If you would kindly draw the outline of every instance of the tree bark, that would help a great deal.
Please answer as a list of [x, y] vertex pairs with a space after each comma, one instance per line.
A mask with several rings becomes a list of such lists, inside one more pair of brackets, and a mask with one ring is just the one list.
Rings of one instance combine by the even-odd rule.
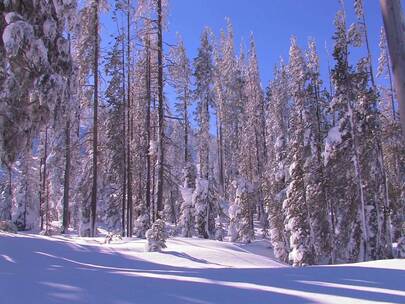
[[184, 99], [183, 103], [184, 119], [184, 160], [185, 164], [187, 164], [189, 159], [188, 158], [189, 153], [188, 150], [188, 106], [188, 101], [187, 88], [185, 88], [184, 91]]
[[163, 88], [163, 53], [162, 12], [162, 0], [157, 0], [157, 6], [158, 28], [158, 50], [157, 48], [158, 56], [158, 97], [159, 101], [158, 106], [158, 118], [159, 134], [158, 169], [157, 192], [157, 206], [156, 215], [159, 220], [160, 216], [159, 212], [163, 210], [163, 190], [164, 168], [164, 111]]
[[151, 156], [149, 152], [151, 137], [151, 129], [150, 131], [151, 123], [150, 124], [151, 116], [151, 110], [150, 112], [151, 104], [151, 69], [150, 46], [150, 39], [148, 34], [146, 45], [146, 87], [147, 91], [146, 110], [146, 154], [147, 166], [146, 170], [147, 175], [146, 182], [146, 207], [148, 215], [148, 221], [150, 221], [151, 192]]
[[132, 238], [132, 211], [133, 207], [132, 188], [132, 168], [131, 152], [130, 145], [132, 137], [132, 132], [131, 99], [130, 83], [131, 77], [131, 53], [130, 38], [131, 40], [130, 32], [131, 28], [130, 23], [130, 0], [128, 0], [127, 23], [127, 63], [128, 67], [127, 82], [127, 131], [127, 180], [127, 236]]
[[62, 228], [62, 232], [63, 234], [67, 233], [68, 228], [69, 224], [69, 198], [70, 176], [70, 169], [71, 165], [70, 156], [70, 119], [68, 119], [66, 123], [65, 132], [65, 164], [64, 181], [63, 204], [63, 213]]
[[122, 230], [121, 234], [124, 238], [126, 230], [126, 204], [127, 202], [126, 197], [127, 185], [126, 150], [126, 139], [127, 141], [126, 132], [126, 93], [125, 95], [126, 90], [125, 83], [125, 42], [123, 38], [122, 40], [122, 95], [123, 99], [122, 104], [122, 112], [123, 130], [122, 128], [123, 136], [123, 147], [122, 145], [123, 153], [123, 157], [122, 161], [123, 169], [122, 197], [121, 222]]
[[[65, 164], [64, 181], [63, 204], [62, 232], [64, 234], [66, 233], [69, 225], [69, 195], [70, 179], [71, 155], [70, 140], [71, 142], [70, 133], [70, 113], [66, 113], [68, 116], [66, 123], [65, 130]], [[68, 96], [67, 100], [70, 104], [71, 100], [71, 86], [70, 81], [72, 74], [70, 74], [68, 80], [67, 84], [68, 92]], [[71, 45], [70, 34], [68, 35], [69, 45], [69, 54], [71, 54]]]
[[95, 228], [97, 205], [97, 179], [98, 169], [97, 165], [98, 143], [98, 82], [99, 74], [98, 76], [99, 56], [99, 0], [96, 0], [94, 8], [95, 19], [94, 42], [94, 64], [93, 68], [94, 78], [94, 87], [93, 120], [93, 169], [92, 167], [93, 174], [93, 178], [91, 198], [90, 221], [90, 236], [93, 237], [96, 235], [96, 226]]
[[45, 129], [44, 148], [44, 154], [42, 159], [43, 169], [42, 174], [41, 197], [40, 209], [41, 215], [41, 230], [43, 230], [44, 226], [44, 219], [46, 223], [47, 221], [46, 217], [47, 217], [46, 203], [47, 197], [46, 193], [47, 187], [46, 188], [47, 176], [47, 156], [48, 136], [48, 128], [46, 125]]

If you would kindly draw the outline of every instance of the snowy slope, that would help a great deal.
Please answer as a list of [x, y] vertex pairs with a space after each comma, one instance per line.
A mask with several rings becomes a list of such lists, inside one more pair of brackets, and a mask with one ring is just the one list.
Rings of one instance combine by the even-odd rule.
[[348, 265], [296, 268], [287, 267], [273, 260], [268, 244], [264, 241], [259, 241], [249, 245], [244, 245], [197, 239], [175, 238], [169, 240], [167, 249], [161, 253], [152, 253], [144, 252], [145, 240], [123, 240], [109, 245], [103, 244], [103, 238], [88, 239], [57, 237], [48, 237], [33, 235], [11, 235], [2, 233], [0, 237], [0, 304], [39, 303], [111, 303], [118, 304], [141, 303], [234, 303], [405, 303], [405, 260], [388, 260]]

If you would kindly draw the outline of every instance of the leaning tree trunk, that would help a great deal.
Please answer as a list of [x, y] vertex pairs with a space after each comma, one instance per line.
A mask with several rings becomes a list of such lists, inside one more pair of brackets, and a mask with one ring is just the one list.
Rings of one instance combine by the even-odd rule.
[[400, 0], [380, 0], [381, 7], [387, 39], [389, 51], [392, 63], [392, 67], [394, 78], [394, 83], [399, 106], [400, 118], [403, 137], [405, 142], [405, 33], [404, 35], [405, 24]]

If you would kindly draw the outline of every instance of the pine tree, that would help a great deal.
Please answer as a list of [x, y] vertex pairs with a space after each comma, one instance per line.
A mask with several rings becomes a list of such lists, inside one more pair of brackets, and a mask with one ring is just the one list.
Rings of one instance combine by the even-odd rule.
[[208, 180], [209, 175], [209, 144], [210, 140], [209, 127], [209, 122], [210, 118], [209, 107], [213, 102], [212, 81], [213, 72], [212, 53], [212, 47], [209, 41], [209, 30], [207, 27], [203, 32], [201, 38], [201, 45], [198, 50], [198, 54], [194, 61], [194, 68], [195, 86], [196, 86], [194, 94], [197, 100], [197, 119], [199, 127], [199, 177]]
[[37, 194], [39, 190], [39, 185], [36, 181], [38, 180], [38, 162], [36, 162], [32, 152], [32, 146], [28, 146], [20, 155], [20, 157], [16, 164], [15, 170], [17, 174], [15, 178], [16, 185], [14, 197], [16, 206], [16, 210], [13, 214], [13, 221], [19, 230], [32, 230], [35, 232], [39, 231], [40, 225], [40, 216], [39, 203]]
[[0, 63], [0, 84], [2, 115], [0, 119], [0, 129], [7, 131], [0, 134], [0, 158], [2, 162], [10, 165], [15, 161], [17, 154], [29, 145], [39, 130], [52, 119], [52, 114], [58, 111], [64, 100], [62, 98], [67, 76], [71, 67], [67, 40], [63, 35], [67, 19], [72, 18], [75, 9], [76, 1], [72, 1], [68, 3], [43, 1], [14, 1], [2, 3], [3, 17], [0, 26], [2, 41], [0, 45], [1, 58]]
[[[307, 74], [308, 82], [305, 99], [306, 99], [305, 109], [303, 115], [303, 121], [305, 130], [304, 147], [304, 153], [305, 161], [303, 169], [306, 191], [305, 195], [308, 206], [311, 230], [312, 230], [312, 240], [316, 257], [316, 263], [328, 262], [331, 256], [331, 232], [329, 224], [326, 187], [325, 175], [323, 165], [324, 163], [322, 155], [323, 149], [323, 141], [326, 125], [325, 108], [325, 102], [320, 93], [321, 83], [319, 76], [319, 60], [314, 39], [309, 41], [307, 56]], [[334, 256], [332, 255], [331, 263], [334, 261]]]
[[252, 191], [252, 184], [247, 181], [243, 177], [234, 181], [234, 187], [236, 188], [236, 192], [235, 201], [230, 205], [229, 210], [230, 223], [229, 226], [229, 234], [232, 242], [239, 241], [246, 243], [250, 243], [254, 238], [254, 231], [252, 228], [251, 224], [253, 220]]
[[302, 52], [298, 46], [295, 37], [291, 38], [290, 57], [288, 68], [288, 74], [290, 78], [290, 88], [293, 105], [291, 111], [289, 130], [290, 138], [288, 145], [290, 166], [289, 167], [289, 174], [291, 178], [287, 191], [287, 199], [282, 203], [286, 211], [286, 216], [287, 228], [290, 232], [290, 243], [291, 251], [289, 255], [289, 259], [294, 266], [303, 266], [313, 264], [313, 247], [308, 204], [306, 194], [306, 190], [304, 170], [304, 143], [305, 131], [304, 118], [306, 98], [305, 94], [306, 74], [306, 67]]
[[286, 192], [288, 176], [287, 171], [287, 142], [288, 108], [289, 94], [286, 68], [284, 63], [280, 61], [280, 65], [275, 69], [275, 78], [270, 84], [268, 90], [268, 110], [266, 119], [267, 131], [267, 135], [266, 139], [269, 153], [269, 160], [266, 166], [264, 185], [264, 199], [268, 212], [270, 231], [270, 238], [274, 253], [277, 259], [288, 263], [289, 244], [287, 232], [284, 227], [285, 215], [282, 204], [286, 197]]
[[[126, 177], [125, 156], [126, 150], [125, 137], [126, 129], [124, 124], [125, 116], [125, 93], [123, 84], [125, 80], [123, 70], [124, 65], [122, 44], [124, 37], [121, 35], [116, 37], [111, 51], [107, 54], [105, 68], [105, 73], [110, 79], [105, 94], [107, 104], [109, 107], [107, 111], [107, 117], [104, 128], [106, 129], [106, 145], [105, 152], [107, 160], [104, 165], [106, 174], [106, 178], [112, 191], [108, 194], [105, 213], [107, 216], [106, 221], [110, 223], [109, 228], [115, 230], [122, 229], [123, 220], [122, 213], [122, 201], [126, 195], [124, 181]], [[122, 225], [118, 226], [119, 222]]]
[[392, 238], [394, 242], [401, 237], [402, 223], [402, 214], [404, 194], [405, 189], [400, 182], [404, 179], [403, 169], [405, 162], [405, 156], [403, 142], [401, 136], [401, 128], [398, 120], [399, 116], [397, 112], [398, 107], [393, 86], [390, 61], [384, 29], [381, 29], [380, 50], [380, 56], [378, 62], [377, 77], [384, 77], [388, 82], [388, 87], [381, 86], [379, 89], [381, 100], [379, 106], [381, 110], [381, 132], [383, 156], [387, 182], [389, 204], [388, 208], [385, 212], [386, 216], [391, 213], [390, 217], [392, 230]]
[[151, 228], [146, 232], [146, 240], [147, 238], [146, 250], [150, 252], [159, 252], [163, 249], [166, 248], [166, 243], [167, 235], [166, 230], [165, 223], [162, 219], [158, 219], [153, 223]]

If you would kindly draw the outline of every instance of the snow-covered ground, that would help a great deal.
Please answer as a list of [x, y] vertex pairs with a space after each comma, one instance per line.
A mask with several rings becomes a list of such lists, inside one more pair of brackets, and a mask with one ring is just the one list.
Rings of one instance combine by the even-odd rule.
[[74, 237], [49, 237], [26, 234], [15, 235], [0, 233], [0, 304], [93, 303], [97, 304], [110, 303], [118, 304], [141, 303], [156, 303], [160, 304], [179, 303], [195, 303], [199, 304], [218, 303], [246, 303], [250, 304], [267, 303], [405, 303], [405, 260], [388, 260], [347, 265], [294, 268], [283, 265], [273, 259], [268, 244], [264, 241], [259, 241], [246, 245], [197, 239], [173, 238], [167, 241], [168, 248], [162, 253], [144, 252], [145, 240], [127, 239], [106, 245], [103, 238], [85, 239]]

